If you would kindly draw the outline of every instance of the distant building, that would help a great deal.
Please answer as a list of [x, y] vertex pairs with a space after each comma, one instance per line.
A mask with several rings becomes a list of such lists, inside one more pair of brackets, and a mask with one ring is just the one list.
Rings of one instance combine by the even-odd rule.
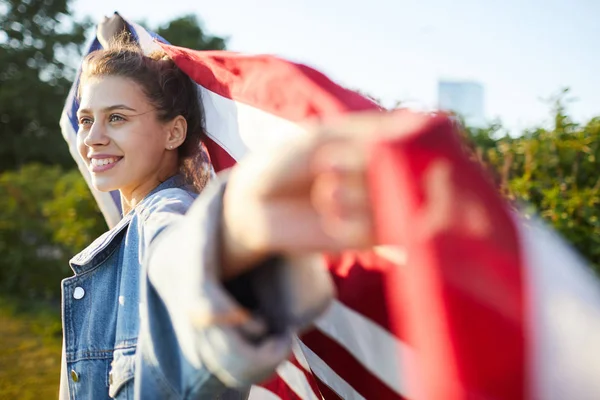
[[463, 117], [468, 125], [479, 126], [485, 124], [484, 101], [484, 89], [481, 83], [465, 81], [440, 81], [438, 84], [438, 106], [441, 110], [452, 111]]

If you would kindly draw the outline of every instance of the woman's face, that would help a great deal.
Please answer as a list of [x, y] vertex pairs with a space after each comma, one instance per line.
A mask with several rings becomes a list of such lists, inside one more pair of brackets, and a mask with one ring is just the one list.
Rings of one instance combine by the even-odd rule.
[[165, 168], [168, 164], [168, 132], [167, 125], [158, 121], [155, 110], [138, 84], [126, 78], [110, 77], [93, 77], [85, 81], [81, 89], [81, 104], [77, 114], [79, 123], [77, 140], [79, 152], [90, 171], [94, 187], [101, 191], [121, 190], [122, 193], [133, 193], [137, 191], [143, 191], [145, 186], [152, 186], [164, 178]]

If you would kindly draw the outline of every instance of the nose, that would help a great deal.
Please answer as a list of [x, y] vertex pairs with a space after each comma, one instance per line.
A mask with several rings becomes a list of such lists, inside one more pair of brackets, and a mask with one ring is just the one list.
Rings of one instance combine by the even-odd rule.
[[83, 141], [85, 145], [89, 147], [107, 145], [111, 139], [107, 136], [105, 128], [103, 124], [95, 121], [90, 128], [87, 133]]

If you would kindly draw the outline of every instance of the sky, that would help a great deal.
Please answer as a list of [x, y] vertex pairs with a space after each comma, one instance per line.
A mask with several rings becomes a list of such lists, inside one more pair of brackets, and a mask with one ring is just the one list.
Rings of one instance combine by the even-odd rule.
[[470, 0], [303, 0], [289, 1], [267, 0], [217, 0], [209, 1], [175, 0], [168, 2], [169, 7], [149, 6], [147, 0], [74, 0], [73, 7], [76, 17], [90, 16], [95, 22], [116, 10], [132, 21], [146, 21], [152, 28], [189, 13], [197, 15], [208, 33], [229, 37], [228, 48], [235, 51], [274, 54], [309, 65], [319, 70], [341, 85], [367, 93], [390, 106], [399, 100], [418, 107], [433, 108], [437, 102], [437, 84], [440, 79], [472, 80], [483, 84], [485, 92], [485, 112], [488, 119], [500, 118], [509, 129], [516, 131], [550, 121], [550, 108], [546, 99], [568, 86], [573, 99], [568, 109], [576, 121], [581, 122], [600, 114], [600, 49], [600, 0], [514, 0], [492, 1]]

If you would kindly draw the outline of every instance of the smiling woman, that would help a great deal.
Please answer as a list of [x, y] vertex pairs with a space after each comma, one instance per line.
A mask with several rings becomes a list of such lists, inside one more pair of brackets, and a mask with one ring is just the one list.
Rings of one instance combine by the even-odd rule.
[[250, 155], [225, 174], [208, 183], [210, 173], [203, 149], [203, 114], [195, 84], [163, 53], [145, 54], [122, 35], [85, 59], [79, 85], [78, 148], [98, 191], [120, 191], [124, 213], [120, 222], [69, 261], [76, 275], [62, 282], [63, 348], [60, 398], [229, 398], [246, 398], [250, 385], [268, 377], [289, 353], [294, 333], [312, 322], [328, 306], [333, 291], [328, 272], [311, 256], [317, 252], [372, 245], [371, 215], [365, 180], [364, 140], [356, 140], [356, 135], [309, 134], [262, 154]]
[[199, 190], [203, 187], [208, 178], [206, 169], [197, 164], [195, 157], [203, 137], [202, 124], [203, 118], [195, 86], [164, 54], [158, 53], [145, 57], [137, 47], [128, 43], [122, 36], [117, 47], [102, 53], [92, 53], [84, 63], [79, 91], [80, 98], [78, 144], [80, 154], [89, 166], [94, 185], [101, 191], [120, 190], [125, 215], [156, 186], [179, 171]]

